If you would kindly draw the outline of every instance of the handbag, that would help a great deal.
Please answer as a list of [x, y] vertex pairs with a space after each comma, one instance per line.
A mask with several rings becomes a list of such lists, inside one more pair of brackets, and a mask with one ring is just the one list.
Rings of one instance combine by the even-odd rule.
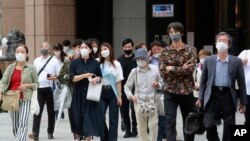
[[[102, 81], [98, 82], [100, 83], [96, 83], [94, 86], [93, 84], [89, 83], [87, 93], [86, 99], [92, 101], [99, 102], [100, 100], [102, 89]], [[90, 79], [89, 80], [90, 82]]]
[[8, 111], [18, 111], [19, 109], [19, 105], [20, 91], [14, 90], [10, 90], [6, 91], [6, 92], [3, 97], [2, 109]]
[[155, 94], [155, 102], [157, 106], [158, 114], [161, 116], [165, 116], [164, 101], [164, 96], [163, 91], [159, 90], [157, 90]]
[[32, 115], [38, 115], [40, 112], [40, 107], [38, 102], [37, 93], [37, 84], [35, 90], [33, 90], [33, 92], [31, 102], [31, 106], [30, 111]]
[[201, 108], [196, 107], [194, 111], [193, 112], [189, 112], [186, 118], [184, 130], [185, 133], [190, 135], [193, 134], [203, 134], [205, 132], [205, 128], [203, 120], [203, 112], [201, 112]]

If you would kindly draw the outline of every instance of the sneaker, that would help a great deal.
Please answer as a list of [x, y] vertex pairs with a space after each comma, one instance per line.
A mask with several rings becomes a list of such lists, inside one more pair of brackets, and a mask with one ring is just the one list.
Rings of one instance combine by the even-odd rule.
[[48, 139], [54, 139], [54, 138], [53, 134], [48, 134]]
[[29, 138], [34, 140], [35, 141], [39, 141], [39, 137], [33, 134], [29, 134], [28, 136]]
[[126, 125], [123, 119], [121, 122], [121, 130], [124, 132], [126, 129]]

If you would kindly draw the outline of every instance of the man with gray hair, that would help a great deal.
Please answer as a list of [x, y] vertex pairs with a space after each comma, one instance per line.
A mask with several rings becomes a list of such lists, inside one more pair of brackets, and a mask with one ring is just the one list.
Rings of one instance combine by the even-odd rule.
[[236, 79], [239, 87], [239, 92], [240, 102], [239, 109], [240, 113], [244, 113], [246, 108], [247, 101], [246, 90], [245, 79], [242, 61], [238, 58], [234, 56], [228, 54], [228, 50], [231, 46], [232, 42], [231, 36], [224, 32], [220, 32], [216, 37], [216, 47], [218, 54], [206, 58], [203, 64], [202, 74], [201, 76], [199, 94], [199, 98], [195, 104], [200, 107], [203, 106], [204, 112], [204, 123], [206, 128], [208, 141], [220, 141], [217, 130], [217, 125], [221, 123], [221, 119], [223, 119], [224, 128], [222, 141], [230, 141], [230, 135], [229, 126], [235, 124], [235, 113], [237, 109], [237, 94], [235, 86]]

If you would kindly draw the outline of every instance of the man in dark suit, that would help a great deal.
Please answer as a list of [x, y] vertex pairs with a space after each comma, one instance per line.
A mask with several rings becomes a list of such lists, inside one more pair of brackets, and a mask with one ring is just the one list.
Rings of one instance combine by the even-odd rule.
[[228, 54], [228, 48], [231, 47], [232, 41], [231, 36], [224, 32], [220, 32], [216, 37], [216, 46], [218, 54], [206, 58], [204, 62], [200, 84], [199, 98], [195, 104], [200, 107], [203, 105], [204, 111], [204, 123], [206, 128], [208, 141], [219, 141], [217, 129], [217, 125], [220, 124], [221, 119], [223, 119], [224, 123], [223, 141], [230, 141], [229, 126], [235, 124], [235, 113], [237, 109], [237, 93], [235, 87], [235, 81], [237, 80], [239, 87], [239, 91], [240, 103], [239, 110], [241, 113], [245, 112], [247, 101], [246, 94], [246, 90], [245, 79], [242, 61], [238, 58]]

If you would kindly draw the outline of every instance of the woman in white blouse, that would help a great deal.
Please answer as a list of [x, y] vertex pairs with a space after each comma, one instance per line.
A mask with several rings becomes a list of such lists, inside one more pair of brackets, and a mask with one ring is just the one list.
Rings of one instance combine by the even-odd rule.
[[[114, 53], [112, 48], [110, 44], [108, 43], [102, 43], [99, 57], [100, 56], [99, 60], [103, 78], [102, 86], [103, 85], [101, 97], [101, 101], [100, 99], [102, 110], [103, 112], [101, 117], [103, 121], [104, 130], [104, 134], [101, 138], [101, 141], [111, 140], [113, 141], [117, 141], [118, 133], [118, 125], [119, 105], [120, 107], [122, 103], [121, 92], [121, 82], [123, 79], [123, 74], [122, 69], [120, 64], [114, 57]], [[105, 120], [106, 111], [109, 106], [109, 128], [108, 130]]]

